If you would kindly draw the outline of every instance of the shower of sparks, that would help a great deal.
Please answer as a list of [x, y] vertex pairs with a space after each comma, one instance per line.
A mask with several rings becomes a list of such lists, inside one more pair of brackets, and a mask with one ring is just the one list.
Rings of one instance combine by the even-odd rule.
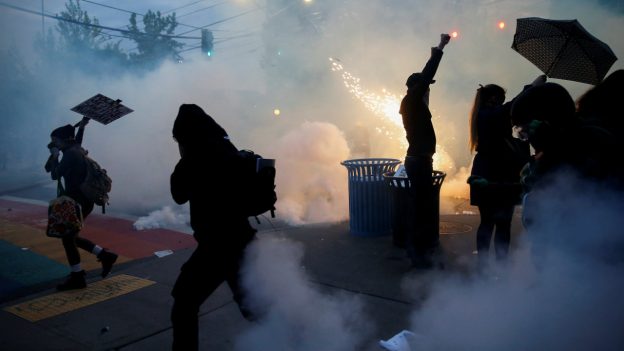
[[399, 111], [400, 103], [402, 96], [396, 95], [389, 92], [385, 89], [382, 89], [380, 94], [372, 92], [364, 88], [360, 84], [360, 79], [345, 71], [343, 65], [336, 59], [330, 58], [332, 72], [340, 72], [345, 86], [354, 96], [364, 104], [364, 106], [376, 115], [383, 118], [397, 126], [402, 127], [402, 120]]
[[[403, 131], [402, 117], [399, 112], [400, 104], [403, 96], [391, 93], [385, 88], [381, 89], [380, 93], [373, 92], [363, 87], [360, 83], [360, 79], [345, 70], [340, 60], [333, 58], [329, 58], [332, 71], [341, 74], [344, 85], [353, 96], [364, 104], [365, 107], [383, 120], [391, 124], [390, 128], [386, 126], [377, 126], [375, 129], [378, 134], [391, 139], [395, 139], [396, 130]], [[441, 145], [436, 146], [437, 151], [433, 158], [434, 169], [440, 170], [448, 172], [454, 169], [454, 161]], [[408, 144], [403, 134], [399, 140], [403, 148], [407, 149]]]

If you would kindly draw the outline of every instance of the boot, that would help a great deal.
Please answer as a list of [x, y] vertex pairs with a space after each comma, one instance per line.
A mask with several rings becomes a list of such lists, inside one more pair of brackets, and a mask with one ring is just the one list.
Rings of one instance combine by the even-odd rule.
[[101, 274], [102, 278], [104, 278], [111, 272], [113, 264], [115, 263], [118, 257], [118, 255], [105, 249], [103, 249], [97, 257], [98, 261], [100, 261], [102, 265], [102, 270]]
[[86, 283], [85, 275], [85, 271], [83, 270], [78, 272], [71, 272], [67, 280], [56, 287], [58, 291], [63, 291], [86, 288], [87, 284]]

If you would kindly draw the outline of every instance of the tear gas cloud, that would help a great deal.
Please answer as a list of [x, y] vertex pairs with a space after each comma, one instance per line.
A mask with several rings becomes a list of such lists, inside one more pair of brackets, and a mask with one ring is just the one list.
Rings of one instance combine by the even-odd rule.
[[[234, 2], [181, 18], [195, 7], [178, 11], [179, 22], [198, 26], [249, 11], [245, 15], [211, 27], [222, 39], [245, 33], [244, 37], [215, 43], [214, 56], [208, 61], [197, 49], [183, 52], [184, 63], [167, 62], [154, 70], [137, 73], [127, 70], [98, 76], [78, 67], [93, 63], [92, 58], [68, 62], [52, 62], [41, 55], [33, 38], [41, 28], [41, 17], [0, 7], [2, 43], [2, 112], [4, 121], [1, 148], [14, 168], [40, 167], [46, 161], [49, 132], [59, 125], [75, 122], [81, 117], [68, 110], [98, 92], [119, 100], [136, 111], [106, 127], [93, 122], [88, 126], [84, 146], [112, 175], [111, 209], [140, 215], [171, 205], [168, 178], [179, 156], [171, 135], [172, 124], [181, 103], [197, 103], [226, 129], [237, 147], [253, 149], [265, 157], [277, 159], [279, 200], [278, 213], [293, 224], [347, 219], [346, 176], [338, 161], [355, 156], [356, 124], [367, 130], [370, 156], [403, 158], [405, 151], [403, 127], [372, 111], [349, 91], [340, 75], [333, 72], [328, 58], [338, 58], [364, 89], [382, 96], [386, 93], [399, 97], [405, 93], [404, 81], [409, 74], [421, 70], [442, 33], [456, 31], [461, 34], [448, 45], [431, 91], [431, 106], [439, 145], [437, 157], [447, 159], [436, 167], [448, 173], [442, 194], [466, 196], [465, 173], [458, 170], [471, 164], [467, 143], [467, 118], [478, 83], [497, 83], [508, 89], [509, 99], [541, 72], [510, 48], [516, 18], [533, 16], [562, 19], [577, 18], [592, 34], [609, 44], [618, 57], [623, 55], [624, 45], [618, 36], [624, 28], [620, 10], [613, 11], [606, 1], [529, 0], [524, 2], [472, 0], [468, 1], [371, 1], [364, 6], [356, 0], [334, 1], [318, 0], [307, 3], [272, 0], [256, 2]], [[284, 139], [310, 128], [318, 140], [337, 147], [333, 154], [316, 159], [319, 146], [303, 138], [295, 160], [286, 162]], [[148, 9], [165, 11], [189, 3], [181, 1], [114, 2], [110, 5], [143, 13]], [[128, 15], [81, 2], [82, 6], [103, 25], [126, 26]], [[292, 162], [311, 171], [299, 177], [300, 187], [289, 173]], [[558, 80], [577, 97], [588, 85]], [[45, 1], [46, 13], [62, 12], [64, 1]], [[40, 1], [10, 1], [21, 7], [40, 10]], [[53, 28], [55, 20], [45, 19], [45, 28]], [[502, 19], [508, 24], [503, 31], [497, 27]], [[347, 153], [342, 138], [355, 153]], [[619, 60], [612, 69], [623, 68]]]
[[303, 250], [301, 244], [285, 239], [262, 237], [251, 244], [247, 249], [243, 270], [242, 285], [248, 292], [246, 304], [254, 311], [261, 313], [262, 317], [259, 322], [255, 324], [238, 336], [234, 349], [243, 351], [266, 350], [310, 350], [346, 351], [356, 349], [371, 331], [368, 318], [364, 318], [361, 301], [350, 295], [331, 295], [320, 291], [317, 286], [311, 284], [301, 265]]
[[[455, 349], [496, 350], [570, 350], [620, 350], [624, 345], [621, 329], [624, 318], [624, 303], [620, 295], [624, 285], [621, 277], [624, 272], [624, 236], [622, 232], [624, 203], [621, 196], [602, 186], [581, 181], [568, 174], [562, 174], [553, 186], [534, 195], [539, 204], [533, 218], [535, 225], [521, 240], [520, 247], [514, 251], [509, 267], [494, 267], [483, 279], [469, 280], [457, 277], [432, 278], [435, 282], [428, 292], [428, 298], [421, 307], [413, 312], [411, 330], [421, 337], [413, 341], [412, 350], [451, 350]], [[422, 294], [422, 282], [406, 280], [405, 284], [416, 294]]]

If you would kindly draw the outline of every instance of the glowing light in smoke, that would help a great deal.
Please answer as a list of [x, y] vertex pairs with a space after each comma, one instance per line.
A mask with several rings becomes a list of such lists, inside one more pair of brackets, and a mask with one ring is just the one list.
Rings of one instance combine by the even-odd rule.
[[505, 28], [505, 22], [501, 21], [498, 23], [499, 30], [500, 28], [501, 30]]
[[339, 60], [330, 58], [332, 71], [341, 73], [345, 87], [373, 113], [378, 116], [382, 117], [396, 125], [402, 127], [402, 118], [398, 111], [400, 106], [401, 96], [390, 93], [386, 89], [382, 89], [380, 94], [372, 92], [364, 88], [360, 84], [360, 79], [345, 71]]
[[451, 34], [452, 39], [453, 38], [457, 38], [459, 34], [457, 31], [453, 31]]
[[[399, 112], [401, 102], [403, 95], [393, 94], [383, 87], [380, 94], [368, 90], [361, 86], [359, 78], [344, 70], [344, 67], [339, 59], [329, 58], [332, 72], [340, 72], [345, 86], [355, 97], [363, 103], [365, 107], [386, 122], [389, 122], [403, 131], [403, 126], [402, 117]], [[454, 168], [454, 161], [441, 145], [436, 145], [436, 153], [433, 158], [434, 168], [439, 170], [448, 171]], [[393, 140], [393, 133], [383, 126], [379, 126], [375, 128], [379, 134], [387, 137]], [[408, 145], [404, 135], [402, 135], [400, 141], [402, 146], [406, 149]]]
[[279, 116], [281, 114], [281, 110], [277, 108], [273, 110], [273, 114], [276, 116]]

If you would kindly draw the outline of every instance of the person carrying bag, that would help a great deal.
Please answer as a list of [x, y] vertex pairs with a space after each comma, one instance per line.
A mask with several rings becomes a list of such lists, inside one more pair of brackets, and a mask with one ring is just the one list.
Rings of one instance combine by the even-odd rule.
[[[57, 199], [51, 200], [48, 215], [47, 236], [61, 238], [71, 271], [67, 280], [56, 287], [60, 291], [85, 288], [87, 285], [85, 277], [85, 272], [81, 267], [79, 248], [96, 255], [102, 266], [101, 277], [105, 277], [110, 273], [118, 255], [97, 245], [89, 240], [80, 236], [80, 232], [84, 221], [94, 208], [94, 200], [85, 195], [81, 188], [88, 174], [86, 155], [81, 146], [84, 129], [89, 120], [86, 116], [79, 124], [79, 131], [74, 136], [74, 126], [69, 124], [55, 129], [50, 135], [51, 141], [48, 145], [51, 154], [45, 166], [45, 170], [51, 174], [51, 178], [58, 181]], [[62, 158], [59, 162], [59, 156], [62, 151]], [[65, 188], [61, 181], [63, 177]]]

